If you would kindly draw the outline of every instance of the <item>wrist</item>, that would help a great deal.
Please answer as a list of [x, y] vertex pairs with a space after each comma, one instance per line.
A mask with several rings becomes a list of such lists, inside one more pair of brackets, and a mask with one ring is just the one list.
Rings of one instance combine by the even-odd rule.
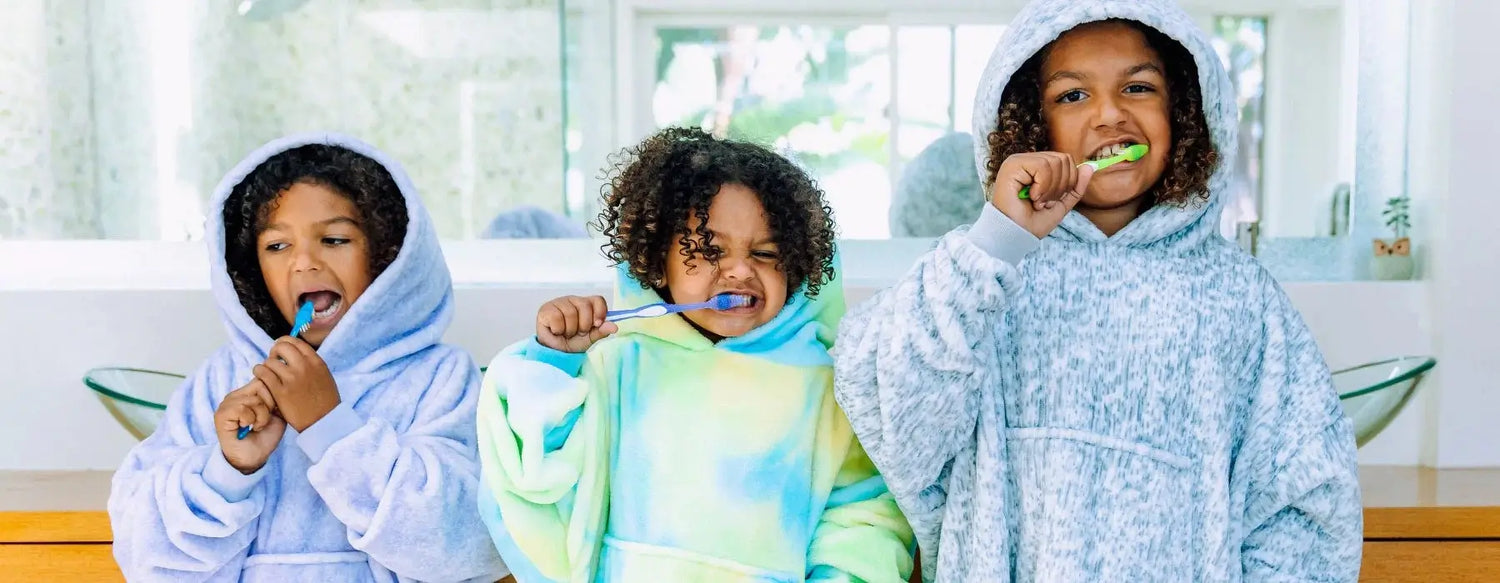
[[267, 460], [261, 460], [250, 462], [236, 459], [236, 456], [225, 450], [221, 446], [220, 453], [221, 457], [229, 466], [243, 475], [251, 475], [263, 468]]
[[331, 403], [319, 403], [314, 407], [309, 410], [303, 410], [298, 412], [298, 414], [286, 417], [286, 423], [299, 433], [303, 433], [310, 427], [316, 424], [324, 418], [341, 403], [336, 397]]

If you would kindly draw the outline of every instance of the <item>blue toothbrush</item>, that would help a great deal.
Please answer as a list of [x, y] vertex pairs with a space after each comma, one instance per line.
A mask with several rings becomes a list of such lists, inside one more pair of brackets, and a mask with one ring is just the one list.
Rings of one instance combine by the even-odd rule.
[[[314, 310], [313, 303], [309, 301], [303, 304], [296, 315], [290, 334], [293, 337], [297, 337], [306, 332], [310, 326], [313, 318]], [[242, 440], [246, 438], [253, 429], [248, 426], [243, 426], [238, 429], [237, 439]]]
[[708, 301], [699, 303], [687, 304], [656, 303], [632, 309], [617, 310], [607, 312], [605, 321], [610, 322], [617, 322], [623, 320], [635, 318], [648, 318], [689, 311], [705, 309], [711, 309], [720, 311], [752, 305], [754, 301], [753, 297], [748, 295], [728, 293], [724, 293], [715, 296]]

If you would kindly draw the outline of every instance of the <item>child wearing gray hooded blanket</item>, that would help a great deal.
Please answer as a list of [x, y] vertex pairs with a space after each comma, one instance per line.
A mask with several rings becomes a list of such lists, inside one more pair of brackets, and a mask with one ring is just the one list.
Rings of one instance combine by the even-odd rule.
[[[1236, 108], [1227, 75], [1193, 20], [1168, 0], [1034, 0], [1012, 22], [988, 64], [976, 99], [974, 133], [979, 174], [991, 199], [973, 225], [950, 232], [902, 280], [845, 316], [837, 343], [836, 394], [852, 425], [916, 532], [927, 581], [1355, 581], [1359, 571], [1362, 523], [1352, 426], [1342, 412], [1326, 365], [1300, 316], [1265, 269], [1216, 233], [1234, 156]], [[1112, 155], [1135, 143], [1149, 146], [1144, 158], [1095, 172], [1076, 163]]]

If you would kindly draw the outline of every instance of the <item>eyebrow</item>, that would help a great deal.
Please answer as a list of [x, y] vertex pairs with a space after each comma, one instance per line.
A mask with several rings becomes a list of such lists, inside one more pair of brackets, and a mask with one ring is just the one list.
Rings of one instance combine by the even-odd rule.
[[[1144, 72], [1153, 72], [1164, 77], [1166, 76], [1159, 66], [1151, 62], [1144, 62], [1127, 68], [1124, 72], [1124, 76], [1132, 76]], [[1050, 84], [1061, 80], [1068, 79], [1079, 81], [1081, 82], [1087, 80], [1087, 75], [1077, 72], [1064, 70], [1055, 72], [1046, 80], [1046, 84]]]
[[1066, 79], [1070, 79], [1082, 82], [1086, 79], [1086, 76], [1080, 73], [1065, 70], [1063, 71], [1058, 71], [1053, 74], [1046, 80], [1046, 84], [1051, 84], [1051, 83]]
[[[346, 216], [339, 216], [327, 219], [317, 223], [318, 226], [329, 226], [335, 224], [344, 223], [356, 227], [360, 226], [358, 222], [354, 219]], [[282, 223], [272, 223], [265, 227], [264, 231], [278, 230], [283, 231], [287, 230], [287, 226]]]
[[[770, 237], [765, 237], [753, 241], [750, 245], [752, 247], [763, 245], [773, 244], [776, 242]], [[710, 229], [709, 232], [715, 239], [728, 239], [721, 232]]]
[[1125, 76], [1132, 76], [1144, 72], [1153, 72], [1164, 77], [1166, 76], [1163, 71], [1156, 64], [1149, 62], [1145, 62], [1128, 68], [1125, 72]]

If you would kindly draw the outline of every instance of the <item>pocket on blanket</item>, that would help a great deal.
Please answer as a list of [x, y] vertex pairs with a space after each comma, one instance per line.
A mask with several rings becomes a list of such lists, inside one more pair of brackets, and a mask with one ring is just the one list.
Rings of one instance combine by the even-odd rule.
[[1019, 509], [1015, 516], [1016, 568], [1026, 581], [1194, 581], [1202, 552], [1200, 534], [1202, 520], [1196, 490], [1196, 463], [1186, 456], [1136, 442], [1073, 429], [1043, 427], [1008, 429], [1008, 450]]

